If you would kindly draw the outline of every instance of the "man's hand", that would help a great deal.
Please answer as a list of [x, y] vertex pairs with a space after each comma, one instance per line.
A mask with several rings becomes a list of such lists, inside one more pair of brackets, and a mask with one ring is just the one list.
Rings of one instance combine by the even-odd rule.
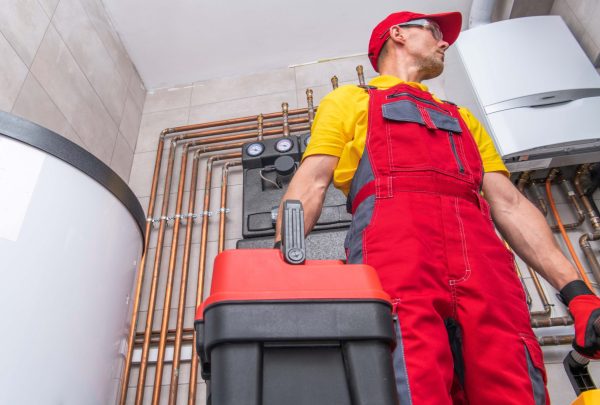
[[600, 299], [580, 280], [575, 280], [566, 285], [560, 292], [562, 298], [567, 305], [574, 320], [575, 334], [575, 339], [573, 343], [574, 349], [582, 355], [594, 359], [600, 359]]

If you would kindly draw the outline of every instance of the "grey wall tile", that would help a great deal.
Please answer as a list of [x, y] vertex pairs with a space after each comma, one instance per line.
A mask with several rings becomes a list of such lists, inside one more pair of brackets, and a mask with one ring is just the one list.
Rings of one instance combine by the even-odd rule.
[[373, 69], [366, 55], [354, 57], [334, 60], [328, 62], [299, 66], [294, 68], [296, 76], [297, 89], [304, 89], [315, 86], [330, 84], [330, 80], [333, 75], [337, 76], [340, 82], [349, 82], [358, 83], [358, 76], [356, 70], [356, 65], [363, 65], [365, 77], [372, 77], [376, 74]]
[[60, 0], [37, 0], [44, 10], [48, 16], [50, 18], [51, 18]]
[[5, 0], [2, 4], [2, 11], [0, 14], [0, 30], [11, 44], [24, 62], [29, 66], [32, 62], [46, 30], [49, 24], [49, 19], [40, 4], [35, 0]]
[[297, 99], [295, 91], [286, 91], [288, 92], [276, 93], [267, 95], [257, 96], [199, 106], [190, 107], [190, 114], [188, 122], [192, 124], [246, 116], [256, 115], [260, 113], [267, 113], [281, 111], [281, 106], [282, 102], [288, 102], [290, 109], [297, 109]]
[[137, 106], [131, 93], [128, 93], [128, 95], [123, 112], [123, 114], [119, 128], [119, 130], [129, 145], [132, 150], [135, 150], [140, 126], [141, 116], [141, 110]]
[[34, 122], [59, 134], [64, 136], [71, 129], [65, 117], [38, 82], [32, 74], [28, 74], [18, 97], [13, 108], [12, 113]]
[[78, 0], [62, 0], [55, 11], [52, 22], [68, 47], [71, 53], [99, 96], [116, 124], [120, 122], [127, 93], [127, 81], [121, 76], [82, 6]]
[[265, 73], [247, 75], [238, 77], [224, 78], [194, 83], [191, 105], [200, 105], [248, 97], [249, 95], [256, 96], [293, 90], [295, 89], [295, 77], [294, 70], [289, 68], [270, 71]]
[[2, 60], [2, 69], [0, 69], [0, 110], [7, 111], [11, 111], [21, 88], [28, 74], [28, 68], [19, 57], [4, 36], [0, 32], [0, 60]]
[[120, 132], [116, 139], [115, 145], [111, 161], [110, 166], [126, 183], [128, 182], [133, 160], [133, 151], [125, 138]]
[[30, 70], [38, 81], [65, 116], [73, 128], [85, 144], [89, 151], [106, 163], [110, 163], [117, 133], [117, 127], [74, 59], [56, 31], [50, 25]]
[[129, 83], [129, 90], [132, 95], [137, 107], [142, 111], [145, 102], [146, 94], [146, 90], [144, 85], [137, 71], [133, 70]]
[[169, 128], [188, 124], [187, 123], [189, 112], [189, 107], [151, 113], [145, 113], [142, 115], [136, 149], [136, 153], [156, 150], [160, 134], [162, 130]]
[[112, 59], [115, 63], [124, 80], [128, 81], [134, 69], [134, 68], [114, 28], [111, 24], [110, 20], [102, 3], [100, 0], [80, 0], [97, 32]]
[[557, 15], [561, 16], [569, 28], [576, 38], [579, 38], [582, 34], [584, 30], [583, 26], [571, 8], [566, 0], [558, 0], [554, 2], [554, 3], [550, 13], [553, 15]]
[[151, 91], [146, 94], [143, 112], [144, 114], [161, 111], [176, 109], [190, 106], [190, 100], [192, 92], [192, 85], [189, 86], [185, 86], [167, 89], [163, 89]]

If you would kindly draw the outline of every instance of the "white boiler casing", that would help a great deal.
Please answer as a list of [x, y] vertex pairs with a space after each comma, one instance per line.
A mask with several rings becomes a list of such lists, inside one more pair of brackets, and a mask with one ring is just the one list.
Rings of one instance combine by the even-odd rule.
[[124, 342], [128, 332], [129, 302], [137, 264], [143, 249], [142, 231], [143, 211], [130, 190], [108, 167], [79, 147], [47, 130], [4, 113], [0, 113], [0, 316], [3, 326], [0, 335], [0, 404], [103, 404], [114, 403], [123, 361]]
[[597, 159], [600, 145], [600, 77], [560, 16], [540, 16], [508, 20], [477, 27], [461, 33], [457, 42], [449, 49], [445, 82], [446, 94], [450, 100], [470, 108], [487, 128], [500, 154], [514, 171], [555, 166], [571, 161]]

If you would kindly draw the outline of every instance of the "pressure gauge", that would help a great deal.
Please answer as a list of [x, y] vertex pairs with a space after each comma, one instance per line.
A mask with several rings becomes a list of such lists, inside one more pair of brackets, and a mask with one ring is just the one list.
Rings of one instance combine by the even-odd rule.
[[308, 144], [310, 140], [310, 135], [308, 136], [304, 139], [304, 145], [307, 146], [308, 146]]
[[275, 148], [278, 152], [283, 153], [287, 152], [291, 150], [293, 146], [293, 144], [292, 140], [286, 138], [282, 138], [284, 139], [280, 139], [275, 145]]
[[246, 151], [246, 152], [249, 156], [254, 157], [258, 156], [263, 153], [263, 152], [265, 148], [263, 144], [258, 142], [254, 142], [247, 146]]

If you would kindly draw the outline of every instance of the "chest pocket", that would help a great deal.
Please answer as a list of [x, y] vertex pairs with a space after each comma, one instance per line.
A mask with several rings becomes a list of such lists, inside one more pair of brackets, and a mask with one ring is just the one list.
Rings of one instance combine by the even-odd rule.
[[382, 110], [385, 126], [390, 171], [408, 171], [431, 170], [454, 176], [463, 180], [471, 179], [471, 175], [464, 151], [462, 136], [462, 130], [458, 119], [448, 113], [436, 107], [427, 107], [420, 103], [416, 103], [410, 100], [399, 100], [382, 105]]

